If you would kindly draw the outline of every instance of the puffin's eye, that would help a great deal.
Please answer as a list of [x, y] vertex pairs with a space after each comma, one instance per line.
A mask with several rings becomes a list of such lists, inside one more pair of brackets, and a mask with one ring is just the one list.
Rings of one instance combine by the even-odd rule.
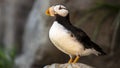
[[60, 4], [59, 10], [63, 9], [67, 9], [63, 7], [62, 8]]
[[60, 6], [59, 9], [60, 10], [63, 8]]

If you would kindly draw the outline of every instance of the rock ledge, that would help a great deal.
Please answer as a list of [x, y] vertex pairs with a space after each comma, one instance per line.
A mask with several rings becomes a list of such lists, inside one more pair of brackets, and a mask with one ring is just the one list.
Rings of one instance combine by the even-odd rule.
[[91, 66], [90, 66], [86, 64], [81, 63], [69, 64], [70, 63], [61, 64], [53, 63], [55, 64], [47, 65], [44, 67], [42, 68], [96, 68]]

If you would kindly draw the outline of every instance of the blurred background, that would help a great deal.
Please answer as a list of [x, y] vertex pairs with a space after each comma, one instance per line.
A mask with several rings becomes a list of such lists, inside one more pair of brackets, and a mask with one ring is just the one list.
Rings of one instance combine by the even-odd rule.
[[63, 53], [54, 47], [50, 41], [48, 37], [48, 32], [51, 25], [54, 20], [54, 18], [53, 17], [49, 17], [45, 15], [45, 10], [52, 5], [61, 4], [65, 5], [69, 10], [70, 14], [70, 19], [73, 25], [82, 29], [89, 35], [91, 39], [101, 46], [103, 49], [107, 54], [108, 55], [104, 56], [97, 57], [93, 55], [88, 56], [84, 57], [81, 57], [79, 61], [81, 63], [87, 64], [97, 68], [119, 68], [120, 66], [120, 58], [119, 60], [120, 54], [120, 0], [0, 0], [0, 68], [41, 68], [46, 65], [48, 65], [54, 63], [65, 63], [69, 60], [69, 56]]

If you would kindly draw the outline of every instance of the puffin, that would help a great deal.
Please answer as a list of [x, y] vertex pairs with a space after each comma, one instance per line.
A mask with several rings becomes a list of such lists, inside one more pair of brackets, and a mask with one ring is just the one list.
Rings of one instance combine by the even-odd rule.
[[[52, 25], [49, 31], [49, 38], [50, 40], [55, 46], [57, 48], [61, 51], [68, 55], [69, 55], [70, 59], [69, 59], [68, 63], [76, 63], [82, 55], [83, 56], [87, 56], [93, 54], [97, 56], [106, 55], [106, 54], [102, 49], [101, 47], [91, 40], [89, 36], [81, 29], [76, 27], [73, 25], [72, 24], [70, 21], [69, 15], [70, 15], [68, 10], [64, 5], [58, 4], [60, 5], [56, 5], [49, 7], [46, 11], [46, 15], [50, 16], [55, 17], [55, 20], [54, 20]], [[73, 58], [74, 57], [76, 58]]]

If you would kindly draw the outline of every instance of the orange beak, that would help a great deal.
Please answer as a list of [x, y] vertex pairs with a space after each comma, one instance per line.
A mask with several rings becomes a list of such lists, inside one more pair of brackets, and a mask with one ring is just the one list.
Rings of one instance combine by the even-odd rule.
[[50, 16], [49, 8], [48, 8], [45, 13], [46, 15]]
[[53, 7], [55, 7], [53, 6], [49, 8], [48, 8], [45, 13], [46, 15], [50, 16], [54, 16], [55, 14]]

